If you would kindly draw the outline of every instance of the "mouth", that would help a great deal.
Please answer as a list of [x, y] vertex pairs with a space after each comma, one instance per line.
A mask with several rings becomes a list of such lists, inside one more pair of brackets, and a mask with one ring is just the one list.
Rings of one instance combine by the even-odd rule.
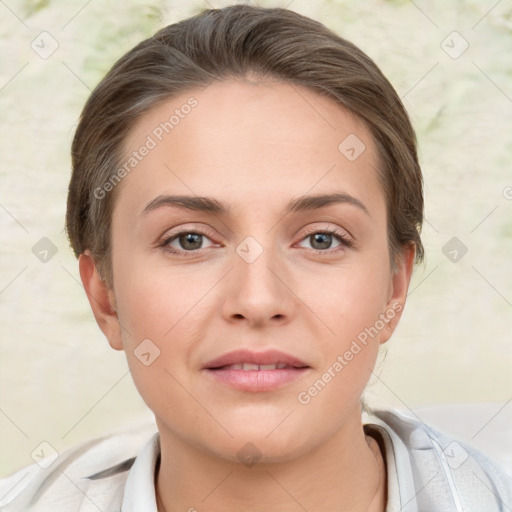
[[216, 367], [206, 368], [212, 370], [232, 370], [255, 371], [264, 371], [289, 368], [287, 369], [304, 368], [308, 366], [293, 366], [286, 363], [280, 363], [261, 364], [244, 362], [242, 363], [237, 363]]
[[295, 357], [276, 350], [269, 350], [259, 353], [246, 350], [240, 350], [226, 354], [207, 363], [203, 369], [214, 381], [228, 387], [243, 391], [258, 392], [275, 390], [295, 381], [304, 375], [312, 367]]
[[247, 349], [239, 349], [224, 354], [206, 363], [203, 368], [212, 370], [219, 369], [227, 369], [251, 371], [257, 370], [261, 371], [270, 370], [283, 369], [288, 367], [293, 368], [303, 368], [308, 366], [305, 362], [294, 356], [278, 350], [273, 349], [269, 349], [259, 352]]

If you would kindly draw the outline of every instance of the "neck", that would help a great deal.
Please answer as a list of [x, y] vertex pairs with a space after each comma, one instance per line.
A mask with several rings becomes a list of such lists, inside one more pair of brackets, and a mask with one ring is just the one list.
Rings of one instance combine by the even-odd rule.
[[384, 512], [386, 503], [386, 478], [385, 465], [376, 441], [365, 436], [359, 415], [358, 421], [351, 421], [323, 443], [301, 455], [285, 462], [275, 463], [259, 462], [251, 467], [222, 458], [192, 446], [159, 425], [161, 446], [161, 461], [156, 480], [158, 512], [173, 512], [185, 510], [220, 510], [228, 512], [242, 509], [248, 512], [263, 510], [285, 512], [311, 511], [320, 512], [344, 511], [357, 512]]

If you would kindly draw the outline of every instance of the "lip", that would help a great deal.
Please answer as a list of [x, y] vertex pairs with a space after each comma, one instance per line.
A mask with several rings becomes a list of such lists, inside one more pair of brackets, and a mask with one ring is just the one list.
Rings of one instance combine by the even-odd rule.
[[[275, 349], [259, 352], [243, 349], [227, 353], [206, 363], [202, 370], [216, 382], [241, 391], [258, 392], [275, 390], [283, 387], [297, 380], [311, 369], [306, 363], [291, 355]], [[250, 365], [258, 365], [260, 369], [243, 369], [239, 367], [243, 363]], [[278, 369], [261, 368], [261, 365], [279, 365]], [[238, 365], [235, 369], [232, 365]]]
[[306, 363], [291, 355], [275, 349], [270, 349], [260, 352], [253, 351], [246, 349], [240, 349], [225, 354], [206, 363], [203, 368], [206, 369], [217, 369], [226, 366], [236, 364], [245, 363], [263, 365], [268, 365], [277, 363], [281, 363], [291, 367], [298, 368], [309, 367]]

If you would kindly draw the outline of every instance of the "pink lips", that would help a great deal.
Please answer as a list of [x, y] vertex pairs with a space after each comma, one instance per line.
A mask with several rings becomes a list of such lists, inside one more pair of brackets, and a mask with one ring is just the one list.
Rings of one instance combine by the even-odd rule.
[[227, 353], [206, 363], [203, 369], [217, 381], [236, 389], [256, 392], [276, 389], [294, 381], [305, 373], [310, 368], [307, 364], [295, 357], [277, 350], [268, 350], [261, 353], [243, 349]]

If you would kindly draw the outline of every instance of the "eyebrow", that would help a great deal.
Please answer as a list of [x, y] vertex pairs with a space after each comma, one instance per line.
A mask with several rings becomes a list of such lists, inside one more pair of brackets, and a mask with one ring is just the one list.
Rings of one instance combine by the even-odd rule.
[[164, 206], [170, 206], [179, 207], [190, 210], [206, 212], [226, 216], [230, 214], [230, 208], [224, 205], [218, 201], [212, 198], [196, 196], [176, 195], [162, 195], [157, 197], [148, 203], [142, 212], [142, 214], [146, 214], [154, 210]]
[[285, 214], [295, 212], [306, 211], [320, 208], [334, 204], [349, 204], [355, 206], [370, 216], [369, 212], [365, 205], [358, 199], [346, 193], [334, 193], [330, 194], [326, 194], [300, 197], [291, 201], [287, 206], [285, 210]]
[[[193, 211], [199, 211], [224, 216], [230, 215], [231, 211], [231, 207], [220, 202], [213, 198], [197, 196], [177, 195], [161, 195], [149, 202], [145, 207], [141, 214], [145, 215], [154, 210], [164, 206], [179, 207]], [[358, 208], [370, 216], [369, 212], [365, 205], [358, 199], [346, 193], [334, 193], [328, 194], [308, 196], [304, 196], [291, 200], [286, 207], [284, 211], [285, 215], [289, 213], [308, 211], [318, 209], [335, 204], [349, 204]]]

